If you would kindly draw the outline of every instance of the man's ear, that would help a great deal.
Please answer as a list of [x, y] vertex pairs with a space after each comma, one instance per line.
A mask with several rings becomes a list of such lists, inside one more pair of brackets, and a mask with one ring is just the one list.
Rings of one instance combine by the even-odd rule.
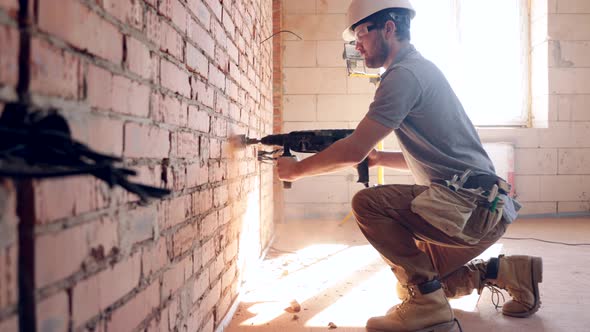
[[390, 34], [395, 35], [395, 33], [397, 30], [396, 23], [391, 20], [387, 20], [389, 21], [386, 21], [384, 29], [386, 33], [386, 34]]

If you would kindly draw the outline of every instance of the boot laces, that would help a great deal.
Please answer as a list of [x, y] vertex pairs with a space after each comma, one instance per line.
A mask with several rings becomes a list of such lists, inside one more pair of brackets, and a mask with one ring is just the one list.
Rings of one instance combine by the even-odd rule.
[[410, 301], [414, 298], [415, 294], [415, 290], [414, 287], [410, 286], [407, 286], [408, 294], [402, 301], [403, 302], [399, 304], [398, 309], [400, 312], [404, 312]]
[[[495, 307], [496, 310], [502, 308], [502, 307], [505, 302], [505, 298], [499, 287], [495, 285], [491, 284], [485, 284], [484, 287], [490, 290], [491, 294], [491, 299], [492, 303]], [[500, 305], [500, 296], [502, 299], [502, 305]]]

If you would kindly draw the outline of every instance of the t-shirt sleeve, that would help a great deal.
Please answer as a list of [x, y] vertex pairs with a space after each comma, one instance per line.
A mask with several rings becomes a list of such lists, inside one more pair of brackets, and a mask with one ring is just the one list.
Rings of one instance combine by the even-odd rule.
[[402, 122], [419, 100], [422, 90], [415, 76], [409, 70], [402, 67], [396, 67], [391, 70], [391, 72], [387, 73], [381, 82], [375, 94], [374, 100], [370, 105], [367, 116], [385, 126], [394, 129], [399, 128]]

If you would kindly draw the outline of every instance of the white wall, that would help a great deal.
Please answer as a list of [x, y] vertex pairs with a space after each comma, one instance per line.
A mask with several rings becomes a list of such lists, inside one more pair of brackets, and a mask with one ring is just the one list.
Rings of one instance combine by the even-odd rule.
[[[521, 214], [546, 214], [590, 211], [590, 0], [531, 0], [532, 80], [532, 107], [534, 128], [508, 128], [478, 129], [484, 143], [507, 142], [515, 146], [515, 184], [517, 197], [525, 205]], [[345, 63], [341, 57], [343, 46], [340, 34], [345, 26], [345, 13], [350, 0], [284, 0], [283, 29], [290, 30], [301, 36], [302, 41], [289, 34], [284, 34], [283, 63], [284, 72], [283, 89], [284, 131], [312, 129], [355, 128], [366, 112], [376, 88], [365, 79], [347, 77]], [[293, 189], [285, 192], [285, 216], [287, 220], [303, 218], [341, 219], [349, 212], [352, 195], [363, 186], [355, 183], [356, 176], [353, 169], [330, 175], [301, 180], [293, 184]], [[386, 170], [386, 183], [413, 183], [410, 175]], [[390, 137], [385, 141], [386, 148], [398, 148], [394, 138]], [[502, 98], [491, 91], [490, 98]]]

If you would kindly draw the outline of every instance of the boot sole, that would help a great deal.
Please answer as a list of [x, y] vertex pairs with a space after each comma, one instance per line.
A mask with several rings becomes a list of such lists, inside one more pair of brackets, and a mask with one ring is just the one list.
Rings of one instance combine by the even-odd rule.
[[[449, 332], [451, 331], [455, 328], [457, 320], [453, 320], [451, 321], [435, 325], [425, 328], [419, 330], [411, 331], [414, 332]], [[366, 332], [387, 332], [387, 330], [378, 329], [366, 328]]]
[[538, 283], [541, 283], [543, 280], [543, 263], [541, 257], [533, 257], [531, 263], [532, 281], [535, 299], [536, 299], [534, 306], [528, 311], [521, 313], [509, 313], [503, 312], [503, 314], [509, 316], [513, 317], [522, 318], [528, 317], [538, 311], [541, 305], [541, 301], [539, 292]]

